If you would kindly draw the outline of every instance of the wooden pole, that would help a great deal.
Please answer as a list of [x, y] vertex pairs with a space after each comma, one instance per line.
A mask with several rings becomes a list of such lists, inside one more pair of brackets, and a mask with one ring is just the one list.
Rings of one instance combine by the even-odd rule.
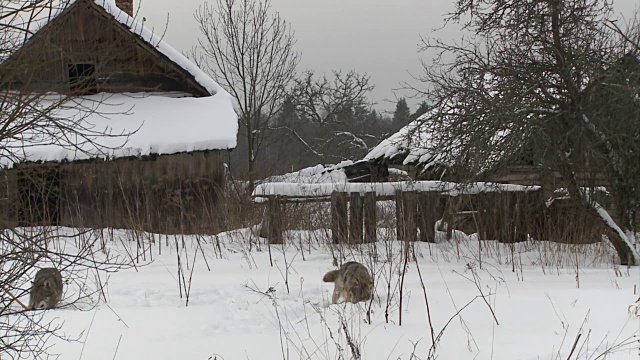
[[403, 202], [404, 224], [404, 240], [413, 242], [417, 240], [417, 200], [418, 196], [416, 192], [403, 192]]
[[490, 193], [484, 192], [486, 193], [480, 193], [474, 196], [477, 201], [477, 213], [478, 235], [478, 240], [497, 240], [499, 231], [497, 230], [498, 223], [495, 218], [495, 209], [497, 205], [495, 202], [495, 197]]
[[359, 244], [363, 242], [363, 199], [359, 192], [355, 192], [350, 194], [350, 205], [349, 210], [350, 214], [349, 233], [349, 243], [354, 244]]
[[347, 208], [347, 193], [333, 191], [331, 198], [331, 207], [332, 229], [332, 240], [334, 244], [342, 243], [346, 243], [348, 234], [347, 229], [348, 225]]
[[437, 208], [440, 196], [438, 192], [427, 192], [419, 194], [418, 199], [418, 226], [420, 234], [420, 241], [435, 243], [435, 224], [437, 220]]
[[396, 190], [395, 195], [396, 222], [397, 238], [399, 240], [403, 240], [405, 236], [404, 235], [404, 227], [405, 229], [404, 221], [404, 217], [403, 196], [401, 190]]
[[373, 192], [367, 192], [364, 196], [364, 241], [368, 243], [372, 243], [377, 241], [377, 217], [376, 198], [376, 194]]
[[269, 201], [267, 221], [269, 229], [268, 238], [270, 244], [283, 244], [282, 223], [282, 203], [283, 199], [279, 196], [269, 198]]

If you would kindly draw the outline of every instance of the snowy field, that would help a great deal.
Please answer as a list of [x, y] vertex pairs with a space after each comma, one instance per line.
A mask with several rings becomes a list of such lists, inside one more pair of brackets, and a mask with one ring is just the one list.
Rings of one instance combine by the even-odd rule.
[[[287, 246], [273, 245], [270, 250], [247, 229], [202, 238], [153, 235], [153, 245], [148, 235], [140, 242], [131, 241], [131, 233], [116, 230], [107, 245], [108, 251], [136, 259], [137, 267], [100, 275], [108, 302], [100, 301], [96, 306], [64, 304], [76, 296], [74, 286], [66, 286], [62, 308], [46, 311], [44, 317], [61, 325], [64, 335], [81, 340], [68, 342], [52, 337], [49, 351], [63, 359], [353, 359], [523, 359], [569, 359], [613, 359], [635, 359], [639, 357], [638, 337], [640, 328], [636, 307], [640, 269], [613, 266], [613, 252], [607, 244], [573, 246], [533, 242], [508, 245], [482, 241], [480, 250], [475, 239], [456, 232], [454, 240], [435, 244], [415, 243], [416, 261], [407, 262], [405, 277], [402, 244], [392, 240], [393, 232], [380, 231], [378, 242], [355, 248], [328, 246], [326, 233], [301, 231], [287, 232]], [[333, 256], [365, 263], [373, 272], [377, 291], [372, 304], [329, 304], [333, 285], [320, 282], [324, 273], [333, 269]], [[402, 308], [400, 312], [400, 282], [402, 286]], [[438, 339], [435, 349], [431, 348], [433, 338]]]

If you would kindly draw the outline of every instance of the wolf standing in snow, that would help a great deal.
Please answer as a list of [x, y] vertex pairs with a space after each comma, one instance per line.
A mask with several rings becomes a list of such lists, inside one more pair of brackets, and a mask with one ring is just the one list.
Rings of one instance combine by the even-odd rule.
[[62, 278], [60, 272], [54, 268], [42, 268], [36, 273], [31, 290], [30, 295], [29, 308], [34, 310], [37, 309], [51, 309], [62, 299], [63, 285]]
[[332, 298], [332, 303], [336, 303], [341, 296], [345, 301], [353, 303], [370, 300], [372, 295], [373, 281], [366, 267], [360, 263], [351, 261], [343, 264], [338, 270], [330, 271], [324, 275], [323, 282], [334, 282], [334, 290]]

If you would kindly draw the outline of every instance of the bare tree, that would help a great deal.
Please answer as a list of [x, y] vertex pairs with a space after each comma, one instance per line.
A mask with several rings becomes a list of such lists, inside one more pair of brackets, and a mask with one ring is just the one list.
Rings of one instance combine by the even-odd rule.
[[249, 187], [253, 189], [256, 157], [261, 150], [266, 128], [280, 108], [285, 98], [287, 87], [294, 78], [300, 55], [294, 51], [294, 34], [284, 19], [276, 12], [272, 14], [270, 0], [217, 0], [215, 4], [203, 3], [195, 14], [202, 36], [199, 40], [199, 48], [193, 50], [191, 55], [202, 66], [207, 68], [212, 76], [235, 96], [239, 103], [241, 135], [247, 138], [248, 156], [248, 171]]
[[[504, 159], [527, 156], [550, 173], [559, 173], [572, 199], [587, 209], [612, 230], [608, 235], [623, 264], [637, 264], [639, 260], [634, 247], [635, 213], [639, 203], [637, 154], [640, 149], [638, 89], [637, 67], [621, 67], [619, 62], [625, 55], [637, 62], [639, 49], [626, 40], [637, 38], [637, 32], [615, 31], [611, 2], [604, 0], [516, 0], [508, 2], [497, 0], [456, 0], [455, 10], [445, 20], [459, 23], [472, 34], [455, 43], [446, 43], [437, 39], [423, 39], [422, 50], [434, 54], [433, 62], [423, 62], [424, 72], [420, 79], [430, 87], [423, 92], [435, 106], [428, 120], [428, 126], [435, 129], [434, 150], [456, 154], [457, 164], [466, 174], [478, 174], [502, 164]], [[609, 187], [619, 212], [615, 224], [590, 195], [596, 183], [597, 173], [608, 173]], [[594, 106], [598, 99], [608, 105]]]
[[315, 125], [319, 130], [312, 141], [306, 141], [294, 131], [294, 135], [312, 152], [325, 162], [331, 158], [342, 160], [350, 154], [347, 148], [358, 149], [362, 152], [366, 152], [371, 145], [379, 140], [377, 136], [369, 132], [370, 128], [363, 123], [365, 118], [364, 113], [370, 111], [371, 104], [367, 96], [375, 88], [370, 83], [370, 77], [366, 74], [359, 74], [354, 71], [350, 71], [345, 74], [338, 71], [333, 71], [333, 78], [329, 79], [325, 76], [315, 78], [313, 71], [307, 71], [302, 78], [296, 80], [292, 97], [297, 111], [302, 118]]

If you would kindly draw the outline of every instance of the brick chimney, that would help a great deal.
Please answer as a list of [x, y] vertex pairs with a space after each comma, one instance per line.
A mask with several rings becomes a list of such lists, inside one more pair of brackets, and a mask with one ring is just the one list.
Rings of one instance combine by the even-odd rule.
[[115, 0], [116, 6], [121, 10], [128, 14], [129, 16], [133, 17], [133, 0]]

